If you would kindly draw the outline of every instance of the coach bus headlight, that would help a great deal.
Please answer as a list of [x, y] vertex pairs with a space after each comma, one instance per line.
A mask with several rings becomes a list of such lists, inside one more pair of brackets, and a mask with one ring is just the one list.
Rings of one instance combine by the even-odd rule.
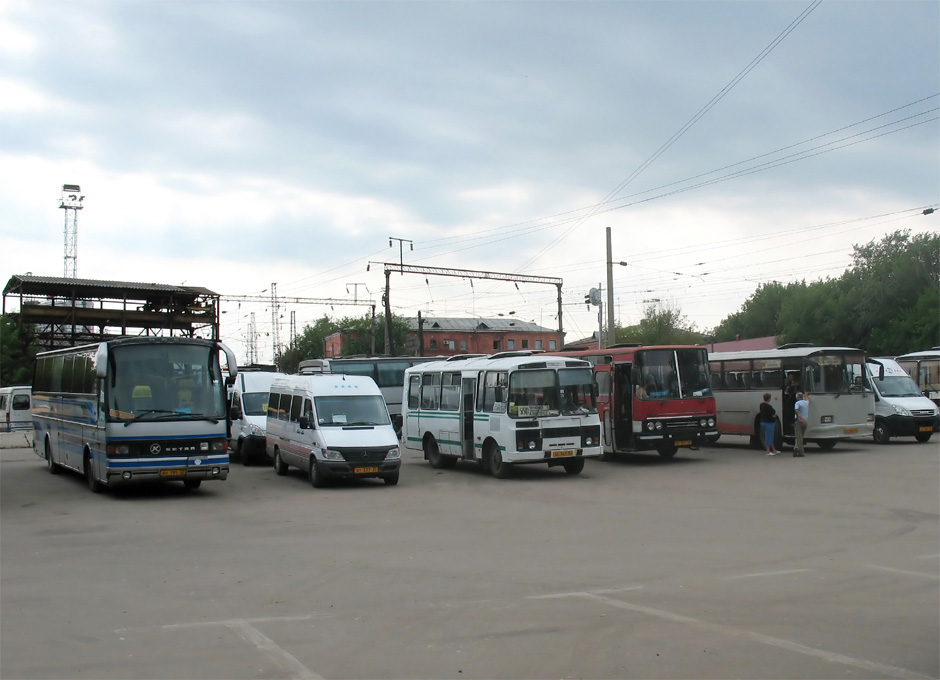
[[214, 466], [211, 470], [211, 476], [219, 476], [221, 471], [220, 472], [220, 468]]
[[221, 452], [225, 450], [226, 444], [225, 440], [218, 440], [211, 443], [211, 450], [214, 452]]
[[131, 480], [132, 476], [132, 474], [130, 471], [126, 471], [122, 473], [122, 479], [126, 481]]
[[657, 431], [661, 431], [663, 428], [663, 424], [660, 420], [655, 423], [655, 427]]
[[584, 445], [588, 447], [590, 447], [594, 445], [594, 441], [592, 437], [591, 436], [587, 436], [584, 441]]
[[107, 453], [110, 455], [126, 455], [130, 453], [130, 449], [129, 445], [125, 444], [118, 445], [107, 445]]
[[708, 427], [715, 427], [716, 422], [714, 417], [709, 417], [708, 420]]
[[323, 449], [322, 452], [323, 458], [326, 460], [344, 460], [342, 453], [340, 451], [329, 449]]
[[705, 418], [701, 418], [703, 419], [700, 419], [700, 427], [706, 427], [707, 423], [706, 419]]
[[397, 447], [389, 450], [386, 455], [386, 460], [395, 460], [401, 458], [401, 454], [400, 449]]

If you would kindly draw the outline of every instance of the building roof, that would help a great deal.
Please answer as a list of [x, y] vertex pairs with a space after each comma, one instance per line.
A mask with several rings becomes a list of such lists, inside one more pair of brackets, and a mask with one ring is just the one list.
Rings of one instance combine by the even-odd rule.
[[4, 296], [21, 288], [24, 294], [33, 295], [60, 295], [64, 289], [75, 291], [78, 297], [92, 297], [119, 298], [118, 291], [138, 291], [145, 294], [140, 297], [145, 299], [154, 293], [196, 297], [201, 296], [216, 296], [220, 295], [203, 287], [181, 286], [153, 283], [131, 282], [42, 276], [26, 275], [13, 275], [4, 288]]
[[[424, 332], [432, 331], [473, 332], [505, 332], [528, 333], [556, 333], [556, 330], [542, 327], [535, 323], [513, 318], [484, 318], [474, 317], [470, 318], [448, 317], [423, 317], [422, 322]], [[409, 318], [407, 321], [411, 330], [418, 331], [418, 318]]]

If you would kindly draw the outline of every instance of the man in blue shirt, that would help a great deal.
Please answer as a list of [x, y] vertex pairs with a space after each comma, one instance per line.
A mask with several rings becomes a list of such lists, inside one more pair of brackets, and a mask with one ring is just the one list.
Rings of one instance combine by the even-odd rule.
[[794, 457], [803, 457], [805, 453], [805, 448], [804, 439], [809, 416], [809, 397], [808, 393], [798, 392], [796, 396], [797, 401], [795, 402], [794, 409], [795, 418], [794, 427], [796, 438], [796, 442], [793, 453]]

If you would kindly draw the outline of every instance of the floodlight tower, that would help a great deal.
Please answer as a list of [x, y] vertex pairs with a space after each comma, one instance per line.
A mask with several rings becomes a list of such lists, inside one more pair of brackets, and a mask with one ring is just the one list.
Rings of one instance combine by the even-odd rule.
[[83, 208], [83, 201], [84, 197], [81, 193], [80, 186], [75, 184], [63, 184], [59, 209], [65, 210], [64, 231], [64, 278], [77, 278], [77, 212]]

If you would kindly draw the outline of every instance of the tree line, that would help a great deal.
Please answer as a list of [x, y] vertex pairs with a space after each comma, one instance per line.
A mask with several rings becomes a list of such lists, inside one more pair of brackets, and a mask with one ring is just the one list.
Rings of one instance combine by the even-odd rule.
[[[656, 303], [646, 306], [642, 320], [636, 325], [616, 328], [616, 341], [649, 344], [706, 344], [744, 338], [775, 336], [779, 343], [796, 342], [861, 348], [873, 355], [895, 355], [940, 346], [940, 235], [932, 233], [911, 234], [910, 230], [900, 230], [864, 245], [853, 245], [853, 263], [840, 277], [810, 282], [760, 284], [738, 311], [728, 316], [712, 330], [698, 330], [678, 308]], [[325, 316], [304, 328], [276, 361], [279, 371], [294, 372], [300, 360], [324, 357], [327, 335], [344, 332], [345, 354], [385, 354], [384, 316], [366, 316], [332, 320]], [[36, 343], [29, 329], [19, 330], [15, 313], [0, 317], [0, 385], [31, 384]], [[405, 353], [405, 340], [410, 326], [404, 318], [392, 315], [392, 344], [397, 354]]]

